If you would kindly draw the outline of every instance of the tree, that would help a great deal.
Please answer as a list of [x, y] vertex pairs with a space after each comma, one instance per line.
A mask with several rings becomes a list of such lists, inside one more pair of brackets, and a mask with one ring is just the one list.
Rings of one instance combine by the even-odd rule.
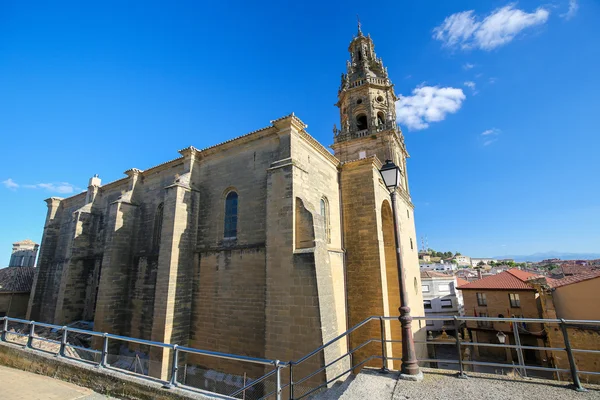
[[453, 259], [452, 258], [451, 263], [457, 265], [458, 263], [456, 259]]
[[480, 267], [481, 267], [485, 265], [486, 264], [482, 261], [481, 261], [476, 265]]
[[460, 256], [463, 255], [459, 252], [455, 252], [454, 256], [455, 255], [456, 256]]

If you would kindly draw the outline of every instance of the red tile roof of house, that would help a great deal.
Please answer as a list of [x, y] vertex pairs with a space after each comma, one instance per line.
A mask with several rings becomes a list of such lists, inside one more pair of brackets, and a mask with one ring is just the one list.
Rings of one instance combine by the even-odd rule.
[[591, 271], [570, 276], [565, 277], [560, 279], [547, 279], [549, 284], [552, 288], [556, 288], [576, 283], [595, 278], [600, 278], [600, 270], [596, 271]]
[[457, 277], [457, 286], [459, 286], [469, 284], [469, 281], [466, 280], [459, 277]]
[[531, 273], [519, 270], [519, 269], [514, 268], [495, 275], [489, 276], [479, 280], [457, 287], [461, 290], [479, 289], [498, 290], [534, 290], [534, 288], [526, 283], [527, 280], [540, 277], [539, 276]]

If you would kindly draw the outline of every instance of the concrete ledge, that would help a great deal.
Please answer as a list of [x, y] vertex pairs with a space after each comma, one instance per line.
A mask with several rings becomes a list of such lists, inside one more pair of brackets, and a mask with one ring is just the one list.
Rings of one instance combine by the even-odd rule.
[[20, 346], [0, 341], [0, 364], [6, 366], [58, 379], [91, 389], [95, 392], [124, 399], [149, 400], [156, 399], [160, 400], [209, 399], [231, 399], [230, 397], [209, 393], [197, 393], [177, 388], [168, 389], [162, 388], [163, 384], [159, 382], [134, 376], [111, 369], [97, 367], [73, 360], [62, 358], [36, 350], [26, 349]]

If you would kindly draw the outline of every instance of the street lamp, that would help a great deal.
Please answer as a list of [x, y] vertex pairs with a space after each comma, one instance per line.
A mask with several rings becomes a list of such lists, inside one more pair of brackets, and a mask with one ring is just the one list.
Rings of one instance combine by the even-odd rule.
[[498, 340], [500, 344], [505, 344], [506, 339], [506, 335], [503, 332], [499, 331], [496, 336], [497, 336]]
[[380, 171], [384, 183], [390, 193], [391, 198], [396, 252], [396, 256], [400, 294], [400, 314], [399, 318], [402, 329], [402, 353], [401, 378], [412, 380], [421, 380], [423, 376], [419, 368], [416, 355], [412, 330], [412, 318], [410, 314], [410, 308], [407, 303], [407, 299], [406, 280], [402, 263], [399, 238], [396, 205], [396, 192], [400, 182], [400, 168], [394, 164], [391, 160], [386, 160]]

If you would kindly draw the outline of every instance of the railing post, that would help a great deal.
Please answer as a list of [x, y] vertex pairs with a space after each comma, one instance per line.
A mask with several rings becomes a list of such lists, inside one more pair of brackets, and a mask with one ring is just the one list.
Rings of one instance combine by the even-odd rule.
[[68, 331], [67, 326], [64, 326], [61, 328], [63, 332], [62, 335], [62, 336], [59, 353], [58, 353], [60, 357], [65, 357], [65, 350], [67, 343], [67, 337]]
[[454, 323], [456, 335], [456, 348], [458, 356], [459, 370], [458, 378], [462, 378], [463, 379], [467, 378], [467, 376], [464, 371], [463, 360], [462, 361], [461, 340], [461, 335], [459, 331], [458, 321], [457, 316], [454, 316]]
[[281, 372], [280, 361], [276, 360], [274, 363], [276, 370], [276, 400], [281, 400], [281, 395], [282, 391], [281, 386]]
[[583, 388], [578, 375], [576, 363], [573, 355], [567, 328], [565, 320], [561, 318], [559, 323], [563, 336], [565, 346], [569, 362], [573, 385], [576, 391], [583, 392], [587, 391], [587, 389]]
[[35, 321], [31, 321], [29, 322], [30, 326], [30, 329], [28, 338], [26, 346], [28, 348], [32, 348], [32, 344], [35, 331]]
[[289, 374], [289, 400], [294, 400], [294, 383], [293, 378], [294, 380], [293, 373], [293, 363], [294, 362], [290, 361], [289, 366], [290, 369]]
[[525, 366], [524, 359], [522, 351], [520, 338], [519, 334], [518, 323], [513, 321], [513, 331], [515, 338], [515, 343], [517, 347], [517, 355], [519, 364], [521, 367], [521, 375], [525, 377], [527, 377], [527, 372], [525, 368], [523, 367]]
[[2, 332], [0, 338], [2, 341], [6, 341], [6, 334], [8, 330], [8, 317], [3, 317], [4, 321], [3, 322]]
[[381, 373], [388, 373], [389, 371], [386, 364], [387, 364], [387, 353], [385, 335], [385, 323], [383, 317], [379, 317], [380, 321], [381, 341], [382, 363], [382, 367], [380, 370]]
[[178, 346], [179, 345], [175, 344], [172, 349], [173, 353], [172, 364], [171, 379], [169, 385], [167, 386], [168, 388], [172, 387], [177, 386], [177, 382], [178, 362], [178, 352], [179, 354]]
[[103, 340], [101, 357], [100, 366], [102, 367], [106, 367], [108, 366], [107, 362], [108, 350], [108, 333], [104, 333], [103, 336]]

